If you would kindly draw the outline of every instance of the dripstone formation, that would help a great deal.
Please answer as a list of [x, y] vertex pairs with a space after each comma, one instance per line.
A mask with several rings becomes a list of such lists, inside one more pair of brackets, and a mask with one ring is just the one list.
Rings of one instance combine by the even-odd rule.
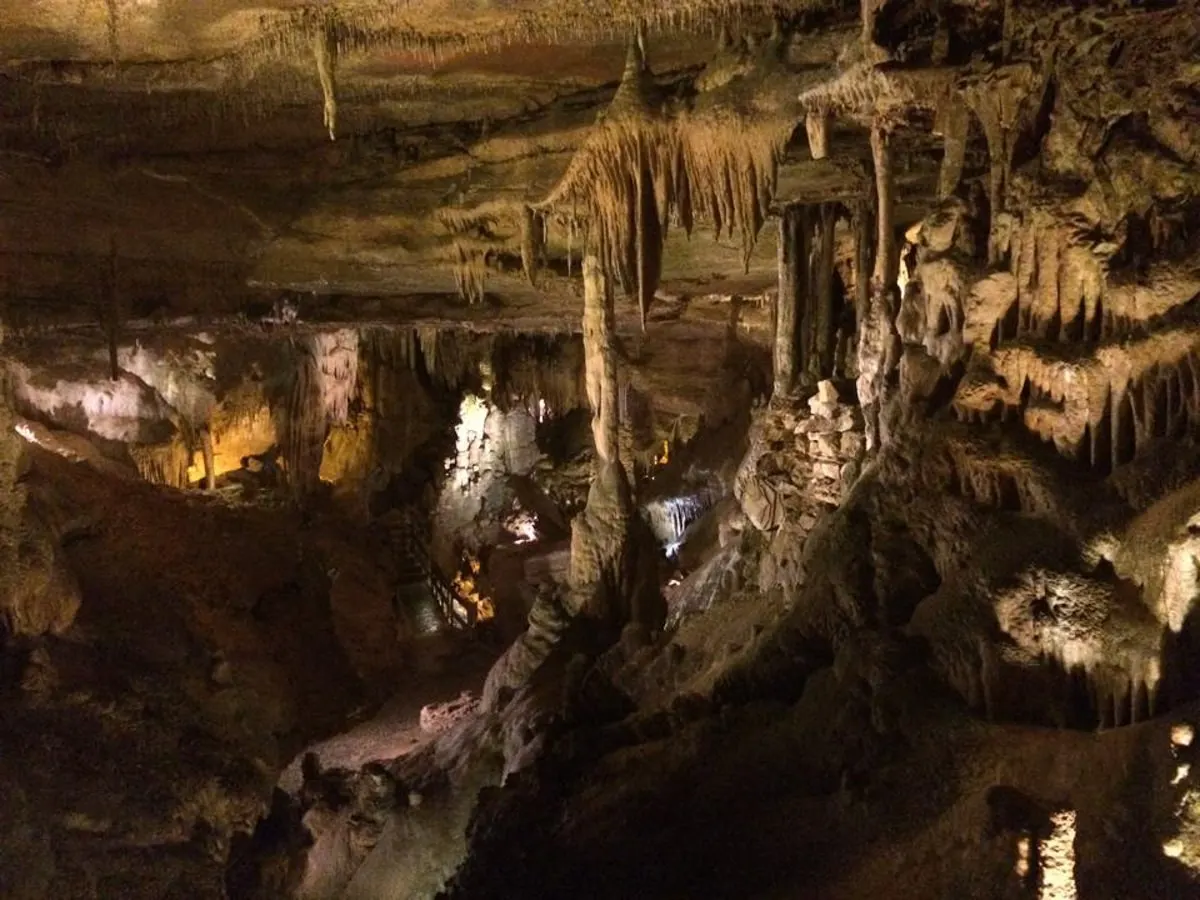
[[0, 897], [34, 898], [765, 898], [1180, 898], [1200, 895], [1200, 616], [1200, 5], [1194, 0], [1067, 2], [1020, 0], [505, 0], [501, 2], [0, 0]]

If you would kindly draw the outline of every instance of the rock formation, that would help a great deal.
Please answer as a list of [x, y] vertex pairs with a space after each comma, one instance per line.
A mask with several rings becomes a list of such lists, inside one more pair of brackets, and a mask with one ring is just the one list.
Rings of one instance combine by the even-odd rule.
[[1200, 10], [1194, 0], [1014, 3], [1009, 0], [634, 0], [191, 3], [0, 0], [0, 895], [13, 897], [443, 898], [602, 897], [1176, 898], [1200, 894], [1200, 820], [1195, 731], [1200, 725], [1200, 68]]

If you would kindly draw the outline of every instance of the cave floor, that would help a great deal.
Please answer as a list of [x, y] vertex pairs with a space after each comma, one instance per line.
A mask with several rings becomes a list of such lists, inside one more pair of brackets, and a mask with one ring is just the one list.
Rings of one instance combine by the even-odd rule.
[[416, 672], [405, 680], [404, 688], [368, 717], [349, 725], [347, 730], [311, 745], [285, 768], [280, 776], [279, 788], [293, 794], [302, 786], [301, 761], [306, 752], [316, 754], [322, 769], [334, 768], [357, 770], [371, 762], [395, 760], [421, 749], [435, 736], [421, 727], [421, 709], [428, 704], [448, 703], [467, 693], [478, 698], [487, 674], [500, 650], [455, 635], [435, 634], [416, 638], [406, 649]]

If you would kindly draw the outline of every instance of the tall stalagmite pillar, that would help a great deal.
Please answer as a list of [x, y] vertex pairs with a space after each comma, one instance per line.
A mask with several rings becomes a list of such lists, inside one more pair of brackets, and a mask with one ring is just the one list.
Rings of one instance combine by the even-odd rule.
[[214, 447], [211, 432], [208, 426], [203, 426], [199, 433], [201, 443], [205, 474], [205, 489], [210, 492], [216, 489], [216, 477], [214, 455]]
[[872, 128], [870, 138], [874, 168], [877, 203], [877, 241], [873, 282], [873, 293], [886, 291], [895, 285], [899, 270], [899, 258], [896, 247], [894, 217], [894, 198], [892, 162], [888, 134], [883, 125], [876, 123]]
[[899, 343], [894, 323], [898, 309], [896, 280], [898, 275], [899, 261], [894, 233], [892, 164], [887, 134], [882, 124], [876, 123], [871, 130], [871, 144], [875, 170], [876, 200], [876, 246], [867, 315], [859, 326], [858, 369], [857, 389], [865, 420], [867, 448], [873, 451], [881, 443], [880, 414], [889, 378], [899, 359]]
[[864, 200], [857, 204], [854, 212], [855, 246], [854, 271], [855, 285], [855, 316], [857, 325], [860, 329], [867, 320], [870, 304], [870, 272], [872, 268], [872, 253], [875, 240], [874, 221], [871, 202]]
[[539, 598], [530, 613], [528, 630], [515, 641], [493, 667], [484, 686], [482, 708], [495, 710], [503, 701], [505, 689], [514, 690], [527, 683], [561, 639], [572, 619], [588, 620], [597, 638], [613, 641], [631, 624], [649, 632], [661, 628], [666, 618], [666, 606], [659, 587], [657, 568], [659, 551], [647, 524], [637, 513], [627, 476], [619, 458], [619, 397], [615, 354], [613, 344], [614, 316], [612, 288], [598, 258], [590, 252], [583, 259], [584, 295], [583, 329], [586, 381], [597, 459], [585, 509], [573, 520], [567, 590], [564, 596]]
[[805, 317], [803, 296], [808, 284], [808, 222], [805, 208], [798, 206], [786, 206], [780, 216], [778, 250], [778, 294], [776, 308], [774, 350], [774, 396], [785, 397], [794, 388], [797, 374], [802, 368], [801, 348], [806, 344], [803, 323]]
[[583, 336], [584, 340], [586, 384], [589, 402], [593, 413], [592, 426], [597, 455], [602, 464], [619, 462], [619, 398], [617, 386], [616, 366], [612, 343], [614, 308], [611, 286], [597, 258], [589, 254], [583, 261], [584, 294]]

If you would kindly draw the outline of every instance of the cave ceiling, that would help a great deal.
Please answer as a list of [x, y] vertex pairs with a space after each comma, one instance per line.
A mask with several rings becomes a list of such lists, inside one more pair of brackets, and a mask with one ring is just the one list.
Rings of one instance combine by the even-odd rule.
[[[535, 289], [520, 272], [519, 210], [548, 198], [614, 96], [633, 37], [640, 34], [656, 102], [670, 109], [731, 110], [744, 121], [769, 121], [782, 138], [774, 201], [856, 201], [869, 189], [868, 129], [846, 117], [834, 127], [830, 157], [814, 161], [807, 147], [798, 95], [835, 75], [861, 29], [857, 4], [789, 0], [785, 2], [555, 3], [515, 0], [305, 3], [185, 2], [181, 0], [8, 0], [0, 4], [0, 245], [11, 306], [69, 311], [96, 288], [98, 262], [118, 258], [123, 292], [135, 313], [160, 307], [190, 311], [215, 303], [231, 310], [247, 298], [282, 288], [326, 294], [455, 295], [463, 289], [455, 267], [465, 254], [485, 259], [487, 291], [498, 298], [575, 296], [564, 267], [572, 252], [577, 276], [580, 236], [553, 215], [546, 225], [548, 270]], [[695, 239], [674, 228], [666, 234], [662, 288], [679, 293], [760, 293], [775, 281], [774, 228], [760, 226], [751, 251], [731, 232], [711, 240], [712, 222], [700, 221]], [[898, 172], [901, 219], [918, 220], [935, 196], [940, 143], [919, 115], [896, 132], [905, 159]], [[960, 22], [994, 23], [999, 3], [948, 4]], [[907, 41], [925, 22], [918, 6], [894, 12], [889, 26]], [[466, 218], [474, 230], [467, 252], [451, 223]], [[978, 135], [967, 164], [977, 164], [984, 145]]]

